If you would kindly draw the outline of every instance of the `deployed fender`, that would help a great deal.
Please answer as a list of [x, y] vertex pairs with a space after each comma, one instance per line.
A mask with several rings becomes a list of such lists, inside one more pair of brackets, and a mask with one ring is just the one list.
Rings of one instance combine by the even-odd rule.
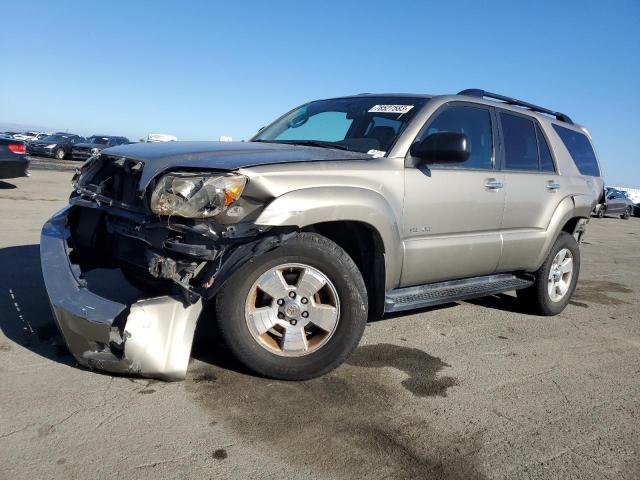
[[289, 192], [273, 200], [263, 211], [255, 222], [257, 225], [274, 226], [295, 226], [301, 228], [315, 224], [334, 221], [358, 221], [367, 224], [376, 230], [383, 242], [384, 249], [386, 280], [386, 289], [395, 288], [399, 281], [402, 262], [402, 254], [399, 227], [396, 220], [397, 215], [384, 197], [373, 190], [357, 187], [312, 187]]
[[591, 210], [593, 207], [593, 198], [588, 195], [572, 195], [563, 199], [558, 206], [555, 211], [548, 226], [546, 238], [536, 263], [536, 271], [543, 264], [562, 229], [568, 221], [574, 218], [580, 218], [589, 219]]

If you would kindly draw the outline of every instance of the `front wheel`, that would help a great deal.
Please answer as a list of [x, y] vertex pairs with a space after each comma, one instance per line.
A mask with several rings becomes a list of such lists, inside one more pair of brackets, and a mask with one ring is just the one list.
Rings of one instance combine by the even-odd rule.
[[313, 233], [301, 233], [279, 247], [247, 262], [226, 282], [216, 298], [216, 316], [221, 336], [235, 357], [248, 368], [264, 376], [286, 380], [304, 380], [324, 374], [340, 365], [356, 347], [364, 331], [367, 317], [367, 295], [364, 281], [356, 265], [344, 250], [329, 239]]
[[518, 299], [524, 303], [526, 307], [534, 313], [547, 316], [557, 315], [562, 312], [569, 302], [576, 288], [580, 267], [580, 253], [578, 244], [573, 236], [565, 232], [561, 232], [544, 263], [535, 274], [535, 281], [533, 286], [517, 291]]
[[58, 148], [55, 153], [55, 158], [59, 160], [63, 160], [65, 158], [66, 154], [63, 148]]
[[598, 211], [597, 213], [597, 217], [599, 218], [603, 218], [605, 214], [605, 207], [603, 206], [601, 206]]

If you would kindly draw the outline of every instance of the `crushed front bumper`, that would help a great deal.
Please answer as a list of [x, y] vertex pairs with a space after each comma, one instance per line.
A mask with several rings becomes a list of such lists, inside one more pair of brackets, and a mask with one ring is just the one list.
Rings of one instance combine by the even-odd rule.
[[55, 319], [69, 349], [79, 363], [85, 366], [117, 373], [126, 373], [172, 381], [184, 379], [187, 370], [196, 324], [202, 309], [202, 300], [187, 305], [179, 298], [164, 296], [139, 300], [131, 305], [119, 303], [95, 294], [88, 289], [79, 269], [69, 258], [68, 206], [53, 217], [43, 226], [40, 248], [43, 277]]

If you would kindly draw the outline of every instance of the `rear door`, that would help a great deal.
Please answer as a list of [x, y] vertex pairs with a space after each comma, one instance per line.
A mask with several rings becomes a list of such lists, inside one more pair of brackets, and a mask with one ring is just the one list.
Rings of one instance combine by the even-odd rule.
[[500, 159], [505, 178], [505, 206], [503, 220], [503, 248], [498, 271], [509, 271], [533, 267], [539, 255], [546, 238], [546, 229], [554, 212], [565, 195], [566, 187], [557, 171], [556, 163], [543, 130], [537, 120], [532, 117], [497, 108], [496, 113], [500, 124], [502, 145]]
[[441, 131], [465, 133], [470, 143], [471, 155], [466, 162], [459, 164], [434, 164], [405, 168], [405, 197], [403, 217], [403, 242], [405, 254], [400, 286], [407, 286], [493, 273], [497, 267], [501, 249], [500, 229], [504, 204], [503, 175], [496, 169], [494, 145], [496, 130], [491, 108], [481, 105], [453, 101], [436, 111], [427, 122], [415, 141], [419, 142], [429, 134]]

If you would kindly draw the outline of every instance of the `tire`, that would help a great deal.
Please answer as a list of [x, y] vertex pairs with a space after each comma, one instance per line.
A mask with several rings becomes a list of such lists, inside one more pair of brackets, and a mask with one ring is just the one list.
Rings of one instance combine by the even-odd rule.
[[[517, 291], [517, 296], [519, 300], [527, 310], [538, 315], [549, 316], [557, 315], [563, 311], [569, 302], [575, 290], [579, 274], [580, 266], [580, 252], [578, 244], [575, 239], [571, 234], [562, 231], [553, 246], [547, 258], [539, 270], [535, 272], [535, 282], [531, 287]], [[560, 299], [552, 299], [550, 291], [551, 273], [552, 268], [557, 255], [564, 250], [570, 251], [572, 262], [572, 273], [565, 283], [567, 287], [566, 291]], [[554, 293], [559, 292], [555, 288]]]
[[157, 279], [145, 274], [140, 268], [133, 266], [121, 264], [121, 270], [126, 280], [134, 287], [138, 290], [144, 293], [154, 295], [162, 295], [166, 294], [170, 291], [172, 284], [170, 281], [162, 279]]
[[628, 220], [631, 215], [631, 211], [632, 209], [631, 207], [627, 207], [624, 212], [621, 216], [621, 219]]
[[605, 207], [600, 207], [597, 213], [597, 217], [599, 218], [603, 218], [605, 214]]
[[[228, 279], [216, 297], [216, 316], [221, 337], [232, 353], [241, 363], [254, 372], [265, 377], [284, 380], [305, 380], [325, 374], [343, 363], [360, 342], [366, 324], [368, 304], [365, 283], [359, 270], [347, 253], [331, 240], [317, 234], [304, 232], [299, 234], [275, 249], [250, 260]], [[329, 307], [335, 322], [330, 333], [315, 326], [312, 320], [318, 318], [314, 309], [328, 307], [319, 303], [335, 303]], [[301, 280], [308, 272], [312, 279], [323, 275], [327, 282], [315, 293], [306, 298]], [[268, 310], [270, 328], [262, 334], [256, 327], [254, 307]], [[304, 302], [295, 308], [309, 309], [304, 321], [300, 316], [290, 319], [288, 307], [298, 301]], [[300, 350], [287, 351], [286, 338], [300, 338], [300, 330], [305, 339]], [[269, 282], [261, 283], [263, 278], [278, 278], [277, 289], [268, 288], [274, 295], [267, 295], [260, 288]], [[277, 294], [283, 284], [280, 279], [286, 277], [284, 295]], [[313, 349], [306, 330], [310, 328], [314, 343]], [[266, 306], [256, 307], [259, 295]], [[286, 289], [295, 289], [294, 298], [290, 299], [291, 291]], [[273, 317], [275, 310], [281, 317]], [[326, 300], [319, 301], [321, 293]], [[298, 334], [288, 337], [290, 331]], [[285, 302], [279, 307], [278, 299]], [[295, 318], [300, 322], [296, 326]], [[293, 283], [289, 283], [293, 275]]]
[[63, 160], [66, 156], [66, 154], [63, 148], [57, 148], [55, 152], [55, 158], [59, 160]]

